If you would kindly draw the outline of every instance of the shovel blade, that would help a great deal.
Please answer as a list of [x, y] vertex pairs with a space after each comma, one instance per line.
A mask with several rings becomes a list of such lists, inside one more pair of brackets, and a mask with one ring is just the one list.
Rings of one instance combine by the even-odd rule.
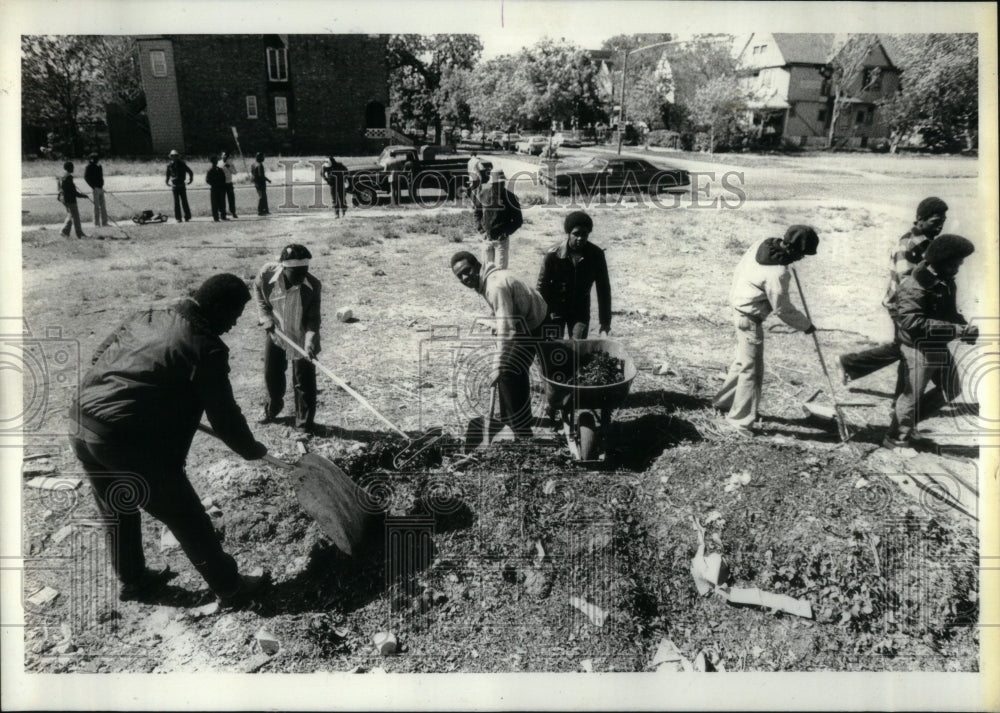
[[367, 514], [361, 505], [362, 501], [359, 488], [336, 464], [315, 453], [308, 453], [299, 460], [291, 476], [297, 498], [304, 511], [316, 521], [320, 528], [342, 552], [350, 556], [355, 553], [364, 536]]

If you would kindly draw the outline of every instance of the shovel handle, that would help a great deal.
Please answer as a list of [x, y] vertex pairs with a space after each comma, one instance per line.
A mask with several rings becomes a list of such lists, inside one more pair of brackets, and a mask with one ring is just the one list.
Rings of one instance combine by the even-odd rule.
[[[281, 460], [269, 454], [265, 454], [262, 459], [270, 464], [283, 469], [288, 470], [294, 469], [294, 465], [290, 463]], [[209, 426], [199, 423], [198, 426], [198, 430], [220, 440], [221, 439], [215, 431]]]
[[409, 436], [375, 409], [370, 402], [352, 388], [316, 359], [312, 357], [301, 347], [293, 341], [279, 329], [275, 327], [274, 332], [298, 353], [312, 362], [329, 378], [382, 421], [386, 425], [405, 439], [409, 440]]

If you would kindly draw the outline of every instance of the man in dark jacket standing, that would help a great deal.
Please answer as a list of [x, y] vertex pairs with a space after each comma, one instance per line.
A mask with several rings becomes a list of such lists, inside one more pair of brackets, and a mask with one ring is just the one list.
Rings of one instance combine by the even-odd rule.
[[83, 233], [77, 201], [78, 196], [86, 198], [87, 194], [77, 191], [73, 176], [74, 164], [66, 161], [63, 165], [64, 173], [59, 180], [59, 198], [66, 208], [67, 216], [61, 232], [62, 237], [69, 238], [71, 227], [75, 230], [78, 239], [88, 237]]
[[184, 471], [186, 457], [203, 412], [222, 441], [247, 460], [261, 459], [268, 450], [254, 438], [234, 398], [229, 379], [228, 349], [219, 337], [234, 326], [251, 294], [245, 283], [233, 274], [211, 276], [191, 298], [153, 305], [131, 316], [99, 346], [71, 411], [71, 444], [86, 472], [102, 517], [106, 521], [112, 564], [121, 583], [120, 600], [151, 598], [172, 575], [168, 567], [157, 571], [146, 568], [142, 544], [140, 508], [169, 527], [191, 562], [225, 607], [242, 606], [267, 578], [240, 576], [236, 563], [222, 548], [211, 521]]
[[264, 216], [269, 215], [269, 211], [266, 184], [272, 182], [266, 176], [263, 153], [256, 153], [255, 162], [251, 168], [251, 177], [258, 195], [258, 216]]
[[218, 166], [218, 157], [212, 156], [210, 160], [211, 166], [206, 175], [206, 181], [210, 187], [210, 200], [212, 217], [215, 222], [227, 220], [225, 204], [226, 192], [226, 175], [224, 170]]
[[89, 162], [85, 170], [84, 179], [92, 191], [92, 200], [94, 208], [94, 221], [95, 227], [108, 227], [108, 220], [104, 190], [103, 168], [100, 164], [98, 154], [94, 153], [89, 156]]
[[[936, 197], [927, 197], [918, 204], [915, 221], [910, 230], [899, 239], [893, 249], [890, 260], [889, 283], [882, 304], [887, 308], [901, 282], [920, 263], [927, 248], [943, 229], [948, 208], [944, 201]], [[840, 355], [839, 362], [845, 383], [861, 378], [900, 360], [899, 339], [897, 334], [892, 341], [866, 350]]]
[[474, 213], [477, 229], [483, 237], [482, 264], [495, 263], [498, 268], [506, 269], [509, 262], [509, 237], [524, 224], [521, 209], [517, 196], [506, 189], [506, 178], [502, 169], [494, 168], [490, 175], [490, 183], [474, 197]]
[[566, 238], [546, 251], [538, 278], [537, 288], [548, 304], [550, 321], [558, 326], [561, 338], [564, 332], [571, 339], [586, 339], [589, 333], [591, 288], [596, 284], [598, 301], [600, 333], [609, 334], [612, 313], [610, 283], [604, 251], [588, 241], [593, 228], [593, 221], [585, 211], [574, 211], [563, 220]]
[[323, 167], [322, 174], [323, 177], [330, 187], [331, 197], [336, 217], [340, 218], [342, 214], [346, 215], [347, 208], [345, 194], [345, 185], [347, 168], [334, 157], [330, 156], [327, 164]]
[[[166, 171], [166, 184], [171, 186], [173, 195], [175, 218], [178, 223], [182, 221], [182, 214], [184, 221], [191, 221], [191, 212], [186, 193], [186, 186], [193, 182], [193, 172], [183, 160], [177, 150], [172, 150], [169, 155], [170, 159]], [[185, 176], [187, 179], [185, 184]]]
[[[973, 345], [978, 337], [978, 328], [969, 324], [957, 309], [955, 277], [965, 258], [974, 252], [973, 243], [958, 235], [940, 235], [926, 248], [923, 261], [901, 283], [888, 306], [900, 339], [900, 372], [892, 419], [883, 444], [889, 448], [920, 447], [924, 441], [916, 429], [917, 422], [930, 416], [961, 393], [960, 379], [948, 345], [954, 338]], [[935, 387], [924, 394], [925, 387], [932, 381]]]
[[[312, 359], [320, 352], [321, 282], [308, 272], [311, 254], [307, 248], [298, 244], [290, 244], [283, 249], [278, 263], [268, 263], [261, 270], [253, 284], [259, 323], [266, 331], [264, 361], [265, 377], [268, 399], [258, 423], [271, 423], [281, 411], [286, 387], [286, 371], [289, 357], [292, 361], [292, 375], [295, 400], [295, 425], [305, 434], [312, 433], [317, 402], [316, 369]], [[278, 335], [274, 333], [276, 328], [309, 354], [308, 359], [292, 348]]]

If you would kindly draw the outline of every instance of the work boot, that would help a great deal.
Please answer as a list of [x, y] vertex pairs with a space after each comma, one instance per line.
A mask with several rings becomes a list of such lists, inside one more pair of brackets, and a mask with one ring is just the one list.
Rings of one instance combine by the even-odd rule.
[[137, 581], [121, 585], [119, 596], [119, 601], [141, 601], [149, 599], [159, 593], [162, 589], [177, 573], [172, 572], [168, 565], [156, 570], [147, 568]]
[[261, 417], [257, 419], [257, 423], [262, 425], [276, 422], [277, 412], [273, 413], [265, 408], [265, 409]]
[[921, 432], [915, 430], [904, 436], [887, 432], [883, 440], [882, 447], [890, 449], [911, 449], [918, 450], [932, 446], [932, 442], [924, 436]]
[[259, 575], [240, 575], [241, 583], [236, 592], [226, 597], [217, 597], [220, 610], [233, 610], [244, 609], [254, 604], [257, 596], [263, 592], [271, 583], [270, 573], [265, 570]]

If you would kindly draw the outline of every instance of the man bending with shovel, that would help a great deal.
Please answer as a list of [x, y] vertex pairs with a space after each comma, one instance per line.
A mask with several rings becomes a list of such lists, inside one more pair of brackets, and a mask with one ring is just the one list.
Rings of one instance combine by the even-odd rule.
[[[283, 408], [288, 360], [292, 359], [292, 375], [295, 403], [295, 427], [308, 436], [313, 432], [317, 398], [316, 369], [313, 359], [320, 353], [320, 328], [321, 282], [309, 273], [310, 251], [301, 244], [290, 244], [283, 249], [278, 262], [264, 265], [254, 282], [254, 292], [260, 323], [266, 331], [264, 359], [265, 379], [268, 395], [263, 414], [258, 423], [272, 423]], [[307, 356], [292, 347], [282, 336], [299, 347]]]
[[734, 310], [737, 343], [735, 357], [724, 384], [714, 398], [714, 407], [727, 413], [726, 421], [739, 435], [752, 435], [751, 426], [757, 418], [764, 370], [763, 355], [763, 321], [772, 313], [790, 326], [807, 334], [815, 333], [815, 325], [791, 303], [789, 289], [792, 275], [788, 266], [808, 255], [816, 255], [819, 239], [812, 226], [792, 225], [782, 239], [770, 238], [759, 241], [750, 247], [738, 263], [730, 294], [730, 302]]
[[120, 600], [150, 600], [174, 574], [169, 568], [147, 569], [143, 553], [140, 508], [166, 525], [225, 609], [245, 607], [268, 580], [267, 576], [240, 576], [235, 560], [223, 550], [212, 523], [185, 472], [186, 455], [204, 412], [218, 436], [234, 451], [249, 461], [265, 457], [268, 449], [255, 439], [234, 399], [229, 379], [228, 348], [219, 337], [233, 327], [251, 296], [245, 282], [233, 274], [220, 274], [207, 279], [190, 298], [154, 305], [130, 317], [100, 345], [71, 410], [71, 444], [87, 474], [102, 519], [106, 523], [111, 561], [121, 583]]
[[498, 268], [491, 263], [483, 267], [473, 253], [462, 251], [452, 255], [451, 264], [453, 273], [464, 286], [477, 292], [485, 299], [496, 319], [496, 330], [499, 347], [494, 358], [491, 387], [497, 390], [500, 406], [498, 430], [505, 424], [511, 427], [516, 440], [532, 437], [529, 371], [535, 356], [535, 345], [543, 336], [543, 329], [547, 322], [548, 304], [538, 291], [515, 277], [509, 271]]

